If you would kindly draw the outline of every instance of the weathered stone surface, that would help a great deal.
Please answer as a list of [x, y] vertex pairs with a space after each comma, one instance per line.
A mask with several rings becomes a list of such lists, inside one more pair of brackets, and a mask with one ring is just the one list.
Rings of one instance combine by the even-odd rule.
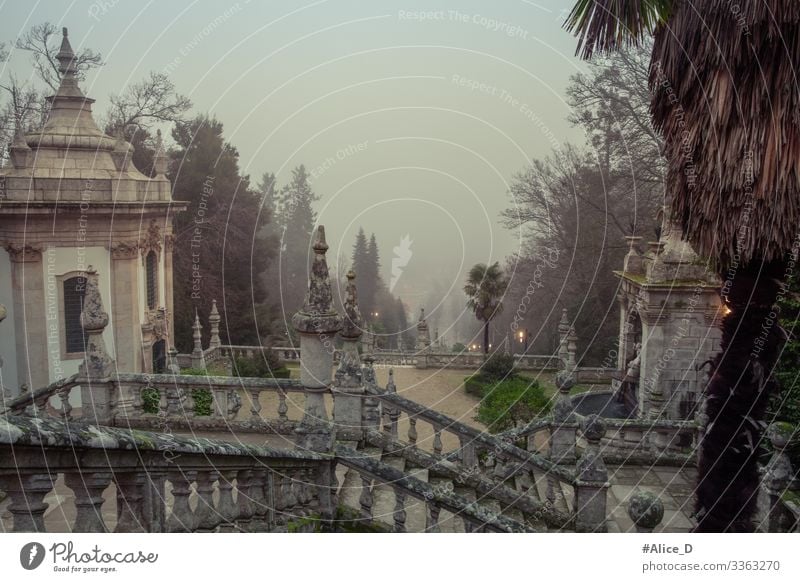
[[628, 504], [628, 514], [636, 526], [637, 531], [641, 533], [652, 532], [654, 528], [660, 524], [664, 516], [664, 505], [658, 496], [651, 492], [638, 490], [630, 496]]

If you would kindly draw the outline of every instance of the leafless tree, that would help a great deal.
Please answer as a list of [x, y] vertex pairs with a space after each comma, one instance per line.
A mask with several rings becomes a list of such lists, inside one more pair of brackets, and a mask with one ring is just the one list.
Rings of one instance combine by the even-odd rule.
[[131, 85], [123, 93], [111, 96], [111, 106], [108, 125], [114, 127], [123, 127], [134, 126], [138, 129], [148, 130], [154, 123], [163, 122], [175, 122], [183, 120], [184, 114], [191, 108], [192, 102], [186, 97], [177, 93], [171, 80], [163, 73], [151, 72], [149, 77]]

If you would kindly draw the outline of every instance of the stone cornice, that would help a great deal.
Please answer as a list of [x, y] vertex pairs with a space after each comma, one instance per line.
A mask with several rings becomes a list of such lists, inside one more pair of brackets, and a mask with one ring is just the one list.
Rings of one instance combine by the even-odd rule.
[[139, 243], [136, 241], [122, 241], [112, 245], [110, 250], [112, 259], [130, 259], [138, 257], [139, 251]]

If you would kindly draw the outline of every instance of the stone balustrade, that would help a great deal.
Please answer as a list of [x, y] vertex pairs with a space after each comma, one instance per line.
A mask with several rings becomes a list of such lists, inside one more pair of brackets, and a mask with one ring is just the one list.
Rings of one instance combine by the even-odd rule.
[[[45, 499], [60, 479], [74, 494], [74, 518], [68, 528], [75, 532], [104, 532], [277, 531], [292, 520], [315, 514], [332, 514], [333, 508], [320, 508], [321, 491], [329, 488], [330, 461], [312, 453], [250, 446], [206, 439], [191, 439], [160, 433], [153, 433], [16, 416], [1, 416], [0, 421], [0, 486], [9, 496], [14, 532], [42, 532], [47, 530], [45, 516], [48, 506]], [[105, 503], [113, 506], [104, 511]]]

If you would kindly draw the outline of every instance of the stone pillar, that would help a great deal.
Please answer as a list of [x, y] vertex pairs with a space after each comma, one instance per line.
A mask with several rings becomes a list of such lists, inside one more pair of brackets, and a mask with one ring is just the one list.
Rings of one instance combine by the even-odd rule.
[[[173, 255], [175, 243], [175, 235], [168, 231], [164, 238], [164, 289], [165, 305], [167, 312], [169, 335], [174, 334], [174, 303], [173, 280]], [[174, 337], [168, 337], [168, 343], [173, 346]], [[172, 229], [168, 219], [167, 224], [167, 230]]]
[[219, 334], [219, 324], [221, 319], [217, 307], [215, 298], [212, 302], [212, 308], [208, 319], [210, 327], [210, 337], [209, 348], [218, 348], [221, 346], [221, 342]]
[[202, 336], [201, 332], [202, 328], [197, 311], [195, 312], [195, 320], [192, 328], [193, 330], [193, 350], [191, 354], [191, 364], [193, 369], [201, 369], [205, 368], [204, 355], [202, 345]]
[[565, 369], [572, 373], [576, 370], [577, 366], [576, 356], [577, 350], [577, 336], [574, 327], [570, 326], [569, 330], [566, 337], [567, 351], [567, 357]]
[[587, 447], [577, 464], [577, 480], [575, 505], [576, 511], [576, 531], [583, 532], [607, 532], [606, 515], [606, 500], [607, 490], [609, 486], [607, 469], [602, 458], [600, 442], [606, 431], [606, 427], [601, 418], [595, 415], [589, 415], [581, 423], [581, 430], [587, 441]]
[[361, 363], [358, 348], [359, 341], [362, 335], [363, 320], [358, 305], [355, 279], [356, 275], [351, 269], [347, 274], [346, 294], [343, 307], [345, 312], [342, 329], [340, 333], [343, 343], [341, 355], [334, 382], [334, 423], [336, 427], [336, 439], [342, 441], [361, 441], [363, 429], [362, 420], [363, 414], [362, 409], [365, 391], [362, 379]]
[[87, 270], [87, 279], [83, 307], [80, 318], [82, 327], [87, 338], [85, 355], [79, 369], [79, 380], [81, 384], [81, 397], [84, 420], [98, 424], [109, 424], [112, 419], [114, 404], [111, 377], [115, 370], [115, 361], [108, 355], [102, 335], [110, 319], [104, 310], [99, 287], [99, 276], [91, 265]]
[[309, 277], [309, 287], [303, 307], [292, 318], [292, 324], [300, 336], [301, 370], [301, 383], [304, 388], [305, 400], [304, 415], [296, 431], [298, 435], [297, 444], [298, 448], [319, 451], [328, 451], [332, 446], [332, 426], [328, 419], [324, 397], [331, 382], [331, 370], [333, 365], [334, 349], [333, 335], [342, 328], [342, 319], [333, 307], [332, 296], [328, 268], [325, 255], [328, 249], [323, 226], [319, 226], [313, 246], [314, 256]]
[[42, 314], [45, 304], [45, 285], [42, 261], [42, 250], [39, 246], [9, 244], [5, 246], [11, 261], [12, 290], [14, 309], [14, 326], [17, 331], [17, 349], [16, 353], [18, 385], [26, 384], [33, 389], [43, 387], [49, 384], [49, 364], [47, 350], [47, 320]]
[[781, 525], [784, 518], [784, 512], [781, 502], [781, 497], [791, 482], [794, 475], [789, 457], [786, 450], [794, 432], [794, 428], [790, 423], [781, 422], [770, 425], [767, 433], [774, 450], [773, 456], [768, 463], [762, 484], [768, 498], [766, 530], [770, 533], [776, 533], [786, 530]]
[[111, 289], [115, 356], [119, 370], [126, 372], [139, 372], [146, 368], [145, 362], [151, 361], [150, 354], [143, 354], [142, 331], [140, 326], [139, 287], [139, 241], [117, 242], [111, 246]]
[[[549, 456], [551, 460], [559, 464], [574, 464], [576, 460], [576, 430], [577, 426], [574, 419], [573, 405], [569, 395], [571, 389], [575, 383], [574, 376], [567, 371], [561, 371], [556, 376], [555, 380], [559, 391], [559, 395], [553, 409], [553, 425], [551, 431]], [[534, 452], [535, 448], [530, 442], [527, 449]]]

